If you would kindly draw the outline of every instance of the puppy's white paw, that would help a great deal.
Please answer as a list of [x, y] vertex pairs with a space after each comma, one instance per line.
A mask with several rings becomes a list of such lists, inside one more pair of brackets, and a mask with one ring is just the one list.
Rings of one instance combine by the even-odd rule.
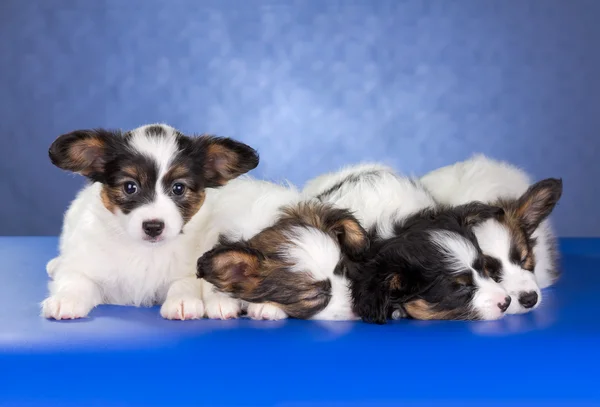
[[204, 317], [205, 310], [203, 301], [198, 298], [192, 297], [187, 298], [179, 298], [167, 299], [163, 304], [160, 310], [160, 313], [163, 318], [173, 320], [186, 320], [199, 319]]
[[53, 278], [54, 275], [58, 267], [59, 263], [59, 257], [57, 257], [52, 259], [47, 263], [46, 268], [47, 273], [49, 277]]
[[211, 319], [234, 319], [238, 317], [241, 311], [241, 304], [239, 300], [234, 299], [221, 295], [211, 296], [211, 298], [206, 300], [205, 304], [207, 317]]
[[93, 307], [93, 305], [84, 300], [58, 296], [50, 296], [42, 302], [42, 309], [41, 313], [43, 317], [50, 319], [62, 320], [83, 318], [87, 316]]
[[252, 303], [248, 305], [247, 313], [250, 318], [257, 320], [279, 320], [287, 318], [287, 314], [279, 308], [273, 305], [269, 304], [256, 304]]

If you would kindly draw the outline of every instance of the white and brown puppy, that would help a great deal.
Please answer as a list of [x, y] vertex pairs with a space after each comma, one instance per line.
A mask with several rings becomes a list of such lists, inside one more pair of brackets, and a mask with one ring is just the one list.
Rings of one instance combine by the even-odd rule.
[[256, 150], [232, 139], [209, 136], [187, 137], [170, 126], [157, 124], [144, 126], [128, 132], [101, 130], [79, 130], [60, 136], [49, 148], [51, 162], [58, 167], [87, 177], [92, 182], [81, 190], [66, 213], [60, 241], [59, 256], [48, 263], [47, 270], [52, 279], [49, 285], [50, 295], [42, 304], [42, 315], [47, 318], [70, 319], [85, 317], [96, 306], [102, 303], [142, 306], [162, 304], [161, 316], [171, 319], [192, 319], [204, 317], [205, 311], [201, 295], [202, 282], [195, 277], [196, 260], [201, 251], [203, 229], [210, 211], [202, 209], [207, 192], [256, 167], [259, 160]]
[[562, 181], [558, 179], [545, 179], [533, 184], [527, 174], [515, 166], [480, 155], [477, 155], [468, 160], [435, 170], [420, 179], [437, 201], [446, 204], [457, 205], [476, 200], [493, 204], [503, 208], [506, 214], [502, 219], [490, 220], [479, 225], [474, 230], [479, 244], [485, 254], [497, 259], [498, 279], [513, 299], [506, 313], [523, 313], [536, 308], [542, 300], [541, 288], [547, 287], [554, 283], [559, 274], [555, 239], [548, 218], [562, 194]]
[[[348, 280], [337, 272], [345, 252], [358, 252], [366, 249], [368, 242], [367, 234], [349, 212], [315, 202], [304, 202], [300, 193], [295, 187], [281, 185], [241, 176], [214, 194], [212, 214], [206, 228], [209, 250], [198, 259], [198, 277], [205, 279], [204, 292], [208, 316], [212, 318], [235, 318], [246, 305], [250, 318], [275, 320], [290, 317], [324, 320], [349, 320], [358, 318], [353, 312]], [[208, 309], [210, 302], [215, 303], [214, 312]]]

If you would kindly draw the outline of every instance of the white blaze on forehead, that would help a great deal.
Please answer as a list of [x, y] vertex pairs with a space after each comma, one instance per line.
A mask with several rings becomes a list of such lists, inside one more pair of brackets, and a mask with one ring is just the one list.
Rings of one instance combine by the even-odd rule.
[[294, 265], [291, 271], [300, 272], [309, 272], [316, 281], [330, 280], [331, 284], [331, 298], [326, 307], [311, 318], [318, 320], [354, 320], [358, 317], [353, 313], [349, 285], [347, 279], [333, 274], [341, 256], [341, 252], [338, 243], [328, 235], [316, 228], [296, 227], [289, 232], [291, 244], [287, 246], [282, 254]]
[[289, 233], [291, 244], [286, 247], [283, 254], [293, 265], [292, 270], [299, 272], [309, 271], [316, 280], [324, 280], [332, 276], [335, 268], [340, 258], [340, 250], [338, 245], [332, 238], [316, 228], [294, 227]]
[[508, 228], [503, 224], [495, 220], [490, 219], [474, 227], [473, 231], [483, 252], [499, 259], [504, 262], [509, 260], [509, 256], [511, 243], [511, 236]]
[[[162, 180], [178, 152], [177, 131], [168, 125], [145, 125], [132, 131], [129, 143], [129, 148], [136, 153], [144, 155], [157, 164], [157, 180], [154, 188], [156, 193], [152, 202], [147, 203], [137, 208], [126, 216], [127, 228], [133, 236], [144, 239], [143, 222], [152, 219], [162, 220], [165, 225], [162, 235], [166, 238], [174, 238], [181, 232], [184, 222], [179, 209], [162, 186]], [[148, 127], [160, 127], [162, 130], [161, 134], [147, 134]]]
[[158, 182], [168, 170], [173, 159], [177, 154], [179, 150], [176, 135], [176, 130], [168, 125], [159, 125], [164, 131], [164, 135], [148, 135], [145, 130], [152, 125], [148, 125], [133, 130], [131, 134], [130, 145], [135, 151], [149, 157], [157, 163], [158, 171]]
[[463, 271], [466, 268], [476, 272], [472, 267], [472, 265], [477, 256], [477, 251], [473, 244], [466, 238], [454, 232], [443, 230], [437, 230], [430, 233], [431, 242], [442, 252], [450, 264], [452, 271], [457, 272]]

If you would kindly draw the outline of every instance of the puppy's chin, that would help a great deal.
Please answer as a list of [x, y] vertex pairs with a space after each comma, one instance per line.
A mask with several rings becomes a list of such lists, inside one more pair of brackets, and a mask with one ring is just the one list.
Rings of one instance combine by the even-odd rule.
[[144, 245], [151, 247], [156, 247], [164, 245], [170, 239], [160, 236], [156, 238], [144, 237], [141, 240]]
[[136, 240], [141, 242], [144, 246], [151, 247], [159, 247], [174, 241], [178, 239], [182, 235], [181, 231], [180, 233], [176, 234], [169, 233], [161, 235], [155, 238], [152, 238], [148, 236], [144, 235], [140, 237], [140, 236], [135, 237]]

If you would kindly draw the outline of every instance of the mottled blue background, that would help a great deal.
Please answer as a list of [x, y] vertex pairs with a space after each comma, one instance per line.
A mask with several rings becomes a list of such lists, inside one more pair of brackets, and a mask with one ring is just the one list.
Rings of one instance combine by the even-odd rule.
[[480, 152], [511, 161], [529, 170], [536, 178], [553, 176], [565, 178], [565, 193], [554, 219], [561, 236], [600, 236], [599, 200], [600, 152], [600, 0], [568, 0], [306, 1], [1, 0], [0, 5], [0, 234], [35, 235], [59, 234], [63, 212], [83, 181], [50, 166], [46, 150], [56, 136], [74, 129], [104, 126], [128, 129], [150, 122], [167, 122], [185, 132], [211, 132], [241, 139], [259, 150], [263, 161], [253, 174], [272, 179], [286, 178], [299, 184], [321, 172], [361, 160], [381, 160], [407, 173], [419, 174]]

